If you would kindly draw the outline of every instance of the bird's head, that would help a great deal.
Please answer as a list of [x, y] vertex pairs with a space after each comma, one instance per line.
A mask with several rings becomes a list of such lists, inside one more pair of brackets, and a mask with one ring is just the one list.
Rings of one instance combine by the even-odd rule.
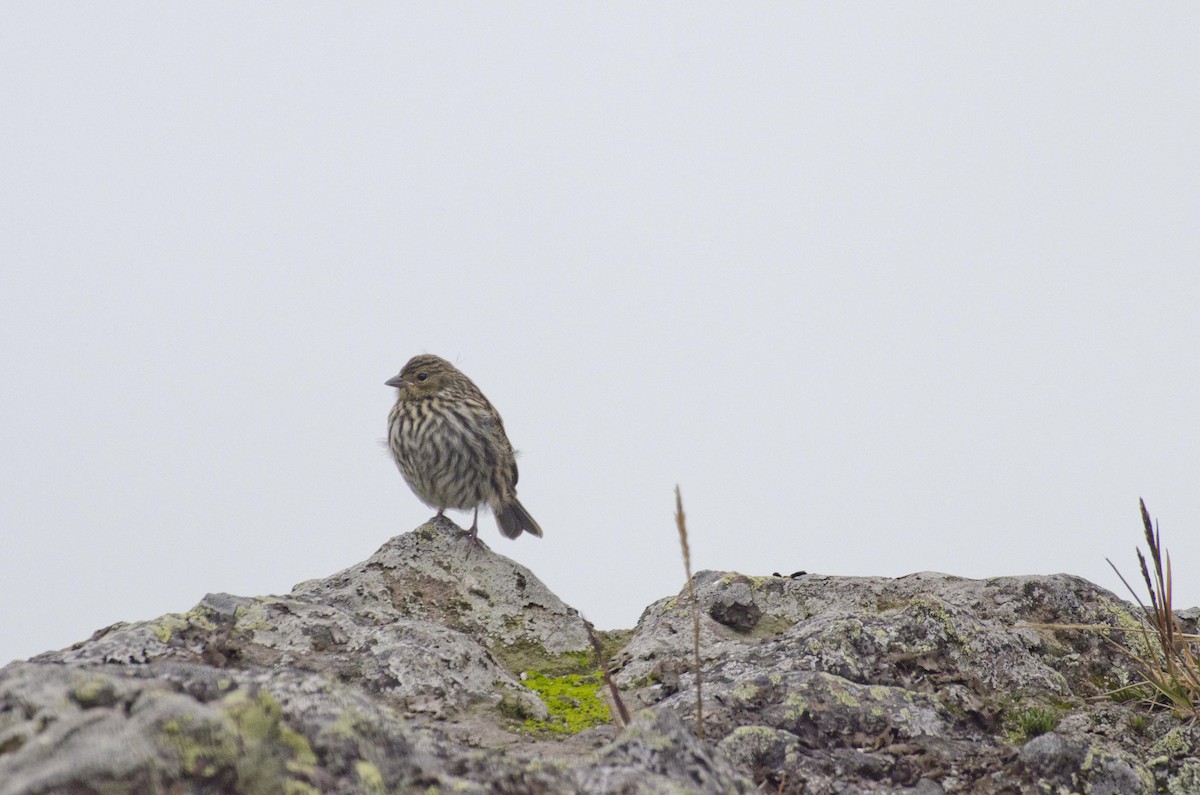
[[462, 377], [460, 371], [447, 361], [437, 356], [424, 354], [411, 358], [398, 374], [384, 383], [388, 386], [397, 388], [401, 396], [412, 398], [436, 394], [456, 379]]

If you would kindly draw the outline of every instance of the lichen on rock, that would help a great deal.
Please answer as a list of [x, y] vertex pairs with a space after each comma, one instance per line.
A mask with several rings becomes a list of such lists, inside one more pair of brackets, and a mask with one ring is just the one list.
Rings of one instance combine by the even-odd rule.
[[1137, 670], [1098, 633], [1045, 627], [1049, 624], [1127, 627], [1139, 619], [1129, 605], [1081, 578], [1062, 575], [973, 580], [926, 572], [900, 578], [750, 575], [705, 570], [693, 578], [699, 603], [705, 740], [698, 739], [690, 605], [687, 589], [649, 606], [635, 629], [600, 634], [626, 703], [643, 709], [623, 732], [610, 723], [606, 691], [580, 614], [553, 595], [530, 571], [468, 539], [442, 518], [389, 541], [367, 561], [279, 596], [206, 595], [193, 609], [147, 621], [118, 623], [73, 646], [0, 669], [0, 795], [82, 792], [388, 793], [393, 792], [540, 793], [909, 793], [1193, 793], [1200, 781], [1200, 731], [1172, 714], [1104, 697], [1114, 683], [1136, 682]]

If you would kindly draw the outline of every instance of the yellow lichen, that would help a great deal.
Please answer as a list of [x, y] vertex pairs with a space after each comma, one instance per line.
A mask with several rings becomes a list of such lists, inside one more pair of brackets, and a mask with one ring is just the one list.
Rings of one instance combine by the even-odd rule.
[[280, 703], [266, 691], [251, 696], [241, 689], [228, 695], [219, 703], [220, 713], [201, 720], [185, 715], [165, 721], [161, 728], [163, 740], [178, 756], [182, 773], [207, 780], [232, 770], [242, 792], [282, 792], [297, 795], [315, 795], [315, 788], [290, 774], [306, 775], [316, 764], [317, 758], [306, 738], [284, 723]]
[[363, 760], [358, 760], [354, 764], [355, 771], [360, 784], [366, 792], [381, 795], [385, 792], [385, 786], [382, 774], [378, 767], [373, 763]]
[[198, 607], [185, 613], [173, 614], [167, 614], [149, 624], [150, 629], [161, 643], [167, 644], [175, 633], [187, 629], [192, 626], [209, 631], [216, 629], [216, 624], [210, 619], [210, 611], [203, 607]]

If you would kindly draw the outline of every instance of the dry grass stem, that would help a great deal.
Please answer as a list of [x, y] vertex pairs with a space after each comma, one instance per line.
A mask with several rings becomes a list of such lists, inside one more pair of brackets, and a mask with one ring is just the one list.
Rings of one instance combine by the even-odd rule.
[[[1150, 603], [1149, 608], [1112, 562], [1108, 562], [1140, 608], [1140, 624], [1134, 627], [1082, 624], [1057, 624], [1029, 623], [1020, 625], [1034, 629], [1091, 631], [1099, 633], [1122, 654], [1134, 663], [1143, 679], [1103, 694], [1109, 697], [1148, 695], [1141, 699], [1150, 707], [1170, 707], [1178, 716], [1195, 721], [1200, 718], [1200, 635], [1183, 633], [1173, 611], [1172, 590], [1172, 572], [1169, 554], [1161, 547], [1159, 531], [1153, 522], [1143, 501], [1139, 501], [1145, 536], [1149, 549], [1149, 564], [1139, 547], [1136, 554]], [[1120, 643], [1112, 636], [1132, 632], [1140, 643]]]
[[1109, 640], [1136, 664], [1145, 681], [1113, 692], [1119, 693], [1147, 685], [1153, 694], [1149, 701], [1157, 705], [1169, 705], [1178, 715], [1194, 720], [1200, 717], [1200, 637], [1182, 632], [1174, 613], [1172, 597], [1172, 573], [1170, 556], [1161, 546], [1160, 535], [1143, 501], [1139, 502], [1153, 572], [1141, 550], [1137, 550], [1139, 565], [1150, 603], [1148, 608], [1113, 563], [1108, 561], [1141, 609], [1142, 626], [1133, 630], [1140, 632], [1143, 651], [1137, 651]]
[[[1100, 633], [1121, 633], [1136, 632], [1140, 633], [1146, 630], [1142, 627], [1129, 627], [1113, 626], [1105, 624], [1069, 624], [1026, 622], [1020, 622], [1014, 626], [1021, 628], [1027, 628], [1043, 630], [1059, 630], [1092, 631]], [[1179, 633], [1178, 638], [1191, 641], [1200, 641], [1200, 635], [1195, 634]]]
[[630, 722], [630, 715], [622, 699], [619, 691], [610, 673], [602, 646], [590, 621], [584, 620], [584, 624], [605, 682], [608, 687], [617, 712], [618, 729], [624, 729]]
[[692, 577], [685, 516], [683, 509], [680, 489], [678, 484], [675, 489], [676, 503], [676, 522], [679, 532], [691, 605], [693, 625], [693, 642], [696, 695], [697, 736], [704, 740], [702, 705], [700, 642], [700, 629], [699, 608]]

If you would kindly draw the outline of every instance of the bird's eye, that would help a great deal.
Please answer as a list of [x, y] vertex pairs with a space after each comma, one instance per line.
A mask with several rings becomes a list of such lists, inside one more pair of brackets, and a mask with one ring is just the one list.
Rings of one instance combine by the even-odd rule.
[[417, 375], [417, 380], [420, 381], [425, 381], [427, 378], [427, 374], [423, 372], [422, 372]]

